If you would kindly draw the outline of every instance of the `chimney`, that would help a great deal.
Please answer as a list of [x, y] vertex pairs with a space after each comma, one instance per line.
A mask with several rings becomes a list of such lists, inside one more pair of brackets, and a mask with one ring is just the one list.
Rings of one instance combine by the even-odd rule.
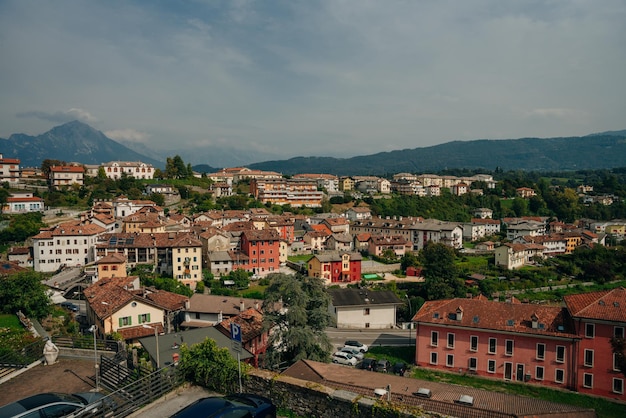
[[256, 310], [259, 310], [259, 302], [257, 301], [256, 300], [254, 305]]
[[243, 312], [245, 309], [245, 305], [243, 300], [240, 300], [240, 312]]
[[190, 308], [190, 300], [188, 299], [186, 299], [184, 303], [184, 306], [186, 310], [189, 310]]

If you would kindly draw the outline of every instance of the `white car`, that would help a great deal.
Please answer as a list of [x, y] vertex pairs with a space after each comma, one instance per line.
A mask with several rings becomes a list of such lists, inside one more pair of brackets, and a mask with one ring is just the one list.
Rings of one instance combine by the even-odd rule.
[[351, 347], [352, 347], [358, 350], [363, 353], [367, 352], [368, 350], [368, 346], [355, 340], [347, 340], [344, 344], [344, 346]]
[[362, 360], [364, 357], [364, 353], [359, 350], [356, 348], [350, 346], [346, 346], [340, 349], [341, 352], [345, 352], [350, 354], [358, 360]]
[[349, 353], [348, 353], [341, 351], [337, 351], [339, 352], [335, 352], [332, 356], [332, 362], [335, 363], [345, 365], [355, 366], [357, 362], [357, 359]]

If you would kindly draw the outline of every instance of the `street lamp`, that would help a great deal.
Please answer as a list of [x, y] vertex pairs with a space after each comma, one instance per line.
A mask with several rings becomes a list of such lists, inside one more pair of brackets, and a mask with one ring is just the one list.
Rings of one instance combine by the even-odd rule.
[[148, 329], [154, 329], [155, 336], [156, 342], [156, 368], [159, 369], [160, 365], [159, 348], [158, 331], [158, 327], [148, 326], [150, 325], [143, 324], [142, 327]]
[[412, 308], [409, 296], [407, 295], [409, 294], [405, 294], [405, 296], [408, 302], [409, 308], [409, 322], [407, 328], [408, 326], [409, 334], [409, 347], [411, 344], [411, 330], [412, 316], [411, 318], [412, 312]]
[[99, 369], [98, 365], [97, 350], [96, 336], [97, 332], [97, 327], [94, 323], [88, 330], [89, 332], [93, 333], [94, 341], [94, 353], [95, 375], [95, 382], [96, 386], [94, 390], [99, 391], [99, 379], [98, 375]]

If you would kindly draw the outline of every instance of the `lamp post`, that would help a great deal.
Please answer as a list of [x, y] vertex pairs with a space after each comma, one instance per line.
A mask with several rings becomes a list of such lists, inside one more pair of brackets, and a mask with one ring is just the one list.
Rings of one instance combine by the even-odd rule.
[[407, 295], [409, 294], [405, 294], [405, 296], [408, 302], [409, 308], [409, 319], [408, 328], [409, 332], [408, 335], [409, 339], [408, 344], [410, 347], [411, 343], [411, 330], [412, 316], [411, 318], [412, 312], [412, 308], [409, 296]]
[[97, 327], [94, 323], [88, 330], [89, 332], [93, 333], [94, 343], [94, 356], [95, 378], [95, 382], [96, 386], [94, 390], [99, 391], [99, 378], [98, 374], [99, 371], [97, 353], [97, 346], [96, 337], [97, 331]]
[[160, 365], [159, 348], [158, 331], [158, 327], [154, 326], [155, 327], [151, 326], [144, 324], [141, 326], [144, 328], [150, 329], [154, 329], [156, 344], [156, 369], [159, 369]]

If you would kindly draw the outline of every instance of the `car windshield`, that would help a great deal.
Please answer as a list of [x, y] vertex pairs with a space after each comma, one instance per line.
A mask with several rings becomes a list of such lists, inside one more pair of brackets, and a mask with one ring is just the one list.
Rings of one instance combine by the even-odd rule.
[[226, 399], [232, 403], [237, 405], [241, 405], [254, 407], [256, 408], [257, 406], [252, 400], [247, 398], [235, 395], [229, 395], [224, 397]]

